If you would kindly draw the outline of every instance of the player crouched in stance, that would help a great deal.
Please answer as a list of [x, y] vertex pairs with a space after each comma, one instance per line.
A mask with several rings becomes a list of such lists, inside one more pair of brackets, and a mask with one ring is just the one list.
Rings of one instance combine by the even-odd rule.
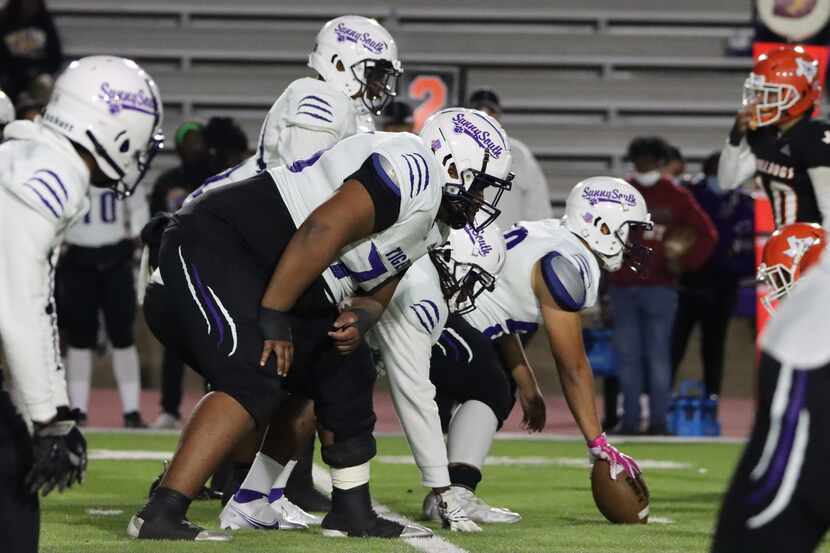
[[[449, 477], [466, 513], [474, 521], [484, 523], [516, 523], [522, 516], [503, 508], [492, 508], [474, 494], [481, 477], [481, 470], [495, 434], [512, 409], [514, 401], [513, 389], [506, 375], [513, 375], [524, 414], [524, 426], [539, 432], [545, 425], [545, 406], [532, 369], [525, 356], [518, 335], [544, 325], [569, 407], [587, 443], [591, 460], [603, 459], [609, 462], [613, 479], [623, 470], [633, 477], [640, 469], [635, 461], [609, 445], [595, 411], [592, 371], [583, 346], [580, 311], [595, 305], [602, 270], [617, 271], [627, 262], [637, 266], [636, 260], [648, 251], [636, 243], [636, 231], [651, 228], [650, 214], [640, 193], [625, 181], [609, 177], [593, 177], [577, 184], [567, 198], [565, 219], [518, 223], [505, 233], [507, 255], [494, 290], [486, 290], [477, 298], [476, 309], [459, 316], [450, 316], [445, 330], [432, 352], [430, 376], [439, 394], [460, 404], [448, 425]], [[436, 521], [440, 516], [438, 497], [433, 493], [424, 500], [424, 515]]]
[[110, 187], [123, 197], [130, 194], [142, 177], [161, 142], [162, 105], [157, 87], [149, 75], [131, 60], [109, 56], [93, 56], [72, 62], [56, 81], [55, 89], [40, 122], [16, 121], [5, 127], [5, 141], [0, 147], [0, 234], [3, 238], [0, 265], [0, 336], [22, 416], [32, 423], [34, 432], [31, 441], [5, 390], [0, 392], [0, 450], [4, 453], [0, 469], [0, 520], [11, 537], [2, 544], [11, 552], [37, 551], [38, 515], [37, 491], [47, 494], [54, 488], [62, 490], [82, 480], [86, 465], [86, 442], [69, 414], [65, 375], [60, 363], [53, 294], [54, 268], [58, 247], [67, 228], [82, 218], [88, 208], [88, 187]]
[[[759, 276], [766, 281], [775, 300], [782, 300], [762, 336], [758, 388], [758, 407], [752, 433], [722, 506], [712, 547], [712, 553], [779, 553], [807, 553], [815, 551], [830, 525], [830, 499], [827, 494], [826, 473], [830, 458], [830, 407], [827, 400], [830, 389], [830, 349], [827, 310], [830, 305], [830, 256], [825, 252], [826, 234], [817, 224], [796, 223], [778, 228], [765, 246]], [[768, 301], [766, 305], [771, 309], [775, 303]]]
[[818, 222], [830, 220], [830, 125], [825, 121], [811, 118], [821, 94], [818, 62], [800, 47], [785, 47], [760, 56], [744, 85], [744, 108], [739, 112], [721, 155], [718, 170], [718, 184], [725, 190], [736, 188], [754, 175], [770, 199], [776, 226], [797, 222]]
[[[280, 397], [283, 380], [288, 391], [314, 400], [323, 460], [332, 467], [332, 509], [322, 523], [324, 536], [418, 537], [432, 535], [428, 529], [382, 519], [372, 510], [369, 489], [369, 461], [375, 454], [372, 390], [376, 372], [362, 337], [381, 316], [406, 268], [423, 256], [434, 242], [436, 220], [458, 229], [471, 222], [479, 210], [491, 214], [483, 223], [491, 222], [497, 210], [484, 199], [485, 188], [501, 184], [487, 174], [488, 154], [480, 166], [459, 172], [452, 156], [439, 157], [440, 145], [408, 133], [369, 133], [352, 136], [306, 160], [266, 171], [250, 179], [206, 192], [177, 212], [162, 236], [158, 270], [149, 286], [144, 305], [149, 326], [165, 345], [176, 348], [183, 358], [206, 377], [214, 390], [203, 398], [192, 415], [165, 476], [146, 506], [131, 520], [127, 531], [131, 537], [151, 539], [226, 540], [226, 534], [205, 531], [184, 518], [192, 497], [241, 437], [268, 424]], [[433, 115], [443, 137], [457, 135], [481, 148], [491, 149], [489, 126], [496, 125], [489, 117], [473, 110], [456, 110]], [[339, 314], [337, 306], [346, 298], [350, 299]]]

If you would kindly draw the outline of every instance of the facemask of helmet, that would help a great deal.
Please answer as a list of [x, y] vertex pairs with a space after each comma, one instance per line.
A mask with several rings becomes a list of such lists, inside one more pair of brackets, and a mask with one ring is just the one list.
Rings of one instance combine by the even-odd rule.
[[506, 258], [506, 246], [501, 232], [497, 225], [493, 225], [482, 231], [477, 231], [469, 224], [462, 229], [451, 231], [448, 240], [441, 245], [430, 249], [429, 255], [438, 273], [443, 293], [451, 313], [458, 314], [469, 313], [475, 309], [477, 298], [486, 291], [493, 292], [496, 282], [496, 276], [501, 270]]
[[[512, 163], [512, 157], [506, 135], [499, 124], [489, 116], [476, 110], [451, 108], [432, 115], [425, 123], [420, 134], [421, 138], [428, 144], [444, 170], [443, 200], [442, 205], [448, 219], [447, 223], [454, 229], [460, 229], [467, 225], [477, 231], [482, 231], [496, 219], [501, 212], [497, 207], [503, 193], [512, 189], [513, 174], [509, 170]], [[490, 199], [485, 197], [487, 192], [491, 192]]]

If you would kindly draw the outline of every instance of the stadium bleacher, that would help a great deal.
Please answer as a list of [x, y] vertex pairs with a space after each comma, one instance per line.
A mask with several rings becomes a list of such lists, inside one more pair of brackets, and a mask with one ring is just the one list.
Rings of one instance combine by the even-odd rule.
[[[727, 38], [737, 29], [750, 25], [750, 3], [711, 0], [683, 3], [654, 0], [602, 0], [524, 1], [518, 5], [495, 0], [465, 0], [448, 3], [431, 0], [414, 3], [402, 0], [304, 3], [298, 1], [238, 0], [232, 3], [216, 0], [155, 0], [111, 2], [106, 0], [51, 0], [51, 5], [69, 57], [106, 52], [130, 56], [145, 64], [157, 79], [166, 103], [166, 127], [169, 133], [184, 118], [228, 114], [238, 117], [253, 142], [266, 109], [291, 80], [307, 72], [303, 65], [321, 22], [347, 11], [380, 18], [396, 37], [404, 64], [452, 65], [461, 69], [462, 91], [490, 85], [502, 95], [507, 130], [526, 142], [541, 160], [549, 178], [552, 198], [561, 199], [575, 179], [598, 172], [619, 174], [626, 145], [637, 134], [659, 134], [679, 146], [691, 161], [698, 161], [719, 146], [739, 100], [740, 84], [751, 60], [725, 56]], [[172, 156], [163, 156], [160, 168], [175, 162]]]

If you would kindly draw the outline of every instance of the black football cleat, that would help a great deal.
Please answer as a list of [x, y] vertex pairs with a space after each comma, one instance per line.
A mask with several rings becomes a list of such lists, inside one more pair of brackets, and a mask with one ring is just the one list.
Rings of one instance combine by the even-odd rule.
[[215, 531], [209, 531], [191, 522], [186, 517], [178, 520], [173, 520], [163, 516], [158, 516], [152, 519], [145, 520], [140, 513], [133, 516], [128, 524], [127, 531], [128, 536], [135, 539], [189, 541], [213, 541], [222, 542], [231, 540], [231, 536], [225, 532]]
[[138, 428], [140, 429], [147, 428], [147, 426], [141, 417], [140, 413], [137, 411], [133, 411], [123, 414], [124, 428]]
[[321, 527], [323, 536], [328, 537], [373, 537], [393, 539], [398, 538], [425, 538], [434, 536], [432, 531], [427, 528], [413, 524], [403, 524], [379, 517], [371, 507], [371, 503], [368, 483], [349, 490], [340, 490], [335, 488], [332, 493], [332, 509], [323, 520]]

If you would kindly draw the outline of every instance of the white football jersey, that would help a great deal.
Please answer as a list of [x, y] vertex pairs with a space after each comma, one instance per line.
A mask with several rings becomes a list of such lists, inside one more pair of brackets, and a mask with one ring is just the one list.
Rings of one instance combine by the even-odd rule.
[[268, 168], [290, 164], [298, 160], [307, 159], [317, 152], [329, 148], [342, 139], [356, 133], [359, 125], [363, 128], [368, 128], [363, 116], [356, 112], [352, 99], [322, 80], [307, 77], [293, 81], [274, 103], [263, 121], [255, 154], [240, 164], [209, 178], [195, 191], [188, 196], [185, 203], [215, 187], [249, 178]]
[[542, 321], [540, 305], [532, 290], [532, 270], [536, 262], [552, 252], [557, 252], [566, 260], [573, 264], [582, 278], [585, 292], [585, 299], [582, 309], [593, 306], [597, 301], [601, 270], [595, 256], [581, 240], [564, 227], [557, 218], [530, 222], [519, 222], [504, 233], [507, 249], [507, 257], [493, 292], [484, 291], [476, 300], [476, 309], [464, 316], [469, 323], [490, 338], [494, 339], [506, 334], [530, 332], [536, 329]]
[[89, 187], [89, 170], [78, 155], [70, 141], [61, 135], [37, 123], [22, 120], [13, 122], [6, 126], [4, 132], [5, 141], [0, 147], [0, 185], [6, 188], [56, 226], [59, 236], [87, 211], [88, 206], [87, 191]]
[[428, 247], [441, 240], [434, 226], [443, 191], [442, 170], [435, 157], [418, 136], [408, 133], [387, 133], [379, 132], [355, 135], [339, 142], [335, 146], [308, 159], [296, 161], [289, 166], [268, 169], [298, 229], [313, 210], [329, 199], [342, 184], [371, 156], [389, 179], [384, 182], [401, 198], [399, 217], [392, 226], [344, 249], [339, 261], [322, 275], [338, 301], [358, 288], [364, 291], [372, 290], [395, 274], [402, 272], [427, 252]]
[[449, 485], [448, 461], [438, 408], [435, 402], [435, 388], [430, 379], [430, 361], [432, 345], [438, 340], [446, 323], [448, 312], [436, 270], [428, 256], [423, 256], [411, 266], [399, 284], [389, 306], [367, 337], [371, 345], [380, 352], [384, 368], [388, 376], [393, 403], [422, 476], [422, 483], [428, 487], [441, 487]]
[[143, 216], [139, 212], [147, 209], [146, 201], [142, 201], [142, 194], [135, 194], [120, 201], [113, 190], [94, 187], [90, 187], [89, 192], [90, 207], [86, 214], [67, 231], [65, 241], [69, 244], [86, 247], [99, 247], [114, 244], [136, 235], [140, 232], [140, 221], [146, 222], [148, 216]]
[[57, 325], [53, 295], [54, 273], [58, 248], [66, 229], [84, 214], [88, 206], [89, 171], [71, 143], [63, 136], [37, 123], [26, 121], [14, 121], [5, 128], [6, 141], [0, 147], [0, 296], [0, 336], [12, 382], [21, 401], [20, 409], [27, 418], [37, 421], [47, 421], [55, 415], [57, 406], [68, 405], [65, 375], [60, 361]]

